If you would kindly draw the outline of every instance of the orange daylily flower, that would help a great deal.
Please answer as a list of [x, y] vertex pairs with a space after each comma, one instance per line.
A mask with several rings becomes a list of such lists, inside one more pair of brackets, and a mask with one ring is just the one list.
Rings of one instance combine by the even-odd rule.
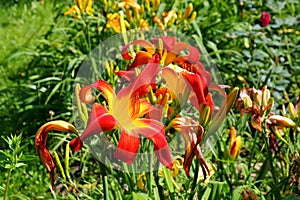
[[108, 14], [107, 15], [107, 22], [106, 27], [108, 28], [112, 27], [110, 28], [113, 28], [116, 33], [120, 33], [121, 32], [120, 17], [118, 13], [110, 13]]
[[130, 165], [135, 159], [139, 148], [140, 140], [140, 135], [152, 140], [154, 144], [155, 152], [162, 164], [171, 169], [172, 167], [172, 161], [170, 152], [164, 130], [164, 125], [157, 120], [142, 118], [146, 113], [150, 112], [153, 106], [145, 99], [141, 97], [150, 91], [151, 85], [154, 81], [154, 77], [158, 73], [160, 58], [159, 54], [155, 54], [143, 71], [139, 75], [136, 80], [131, 82], [128, 86], [122, 89], [116, 95], [111, 85], [104, 81], [99, 80], [92, 84], [83, 87], [80, 92], [81, 100], [86, 103], [89, 103], [95, 100], [93, 96], [90, 95], [91, 88], [96, 88], [104, 94], [108, 104], [108, 109], [98, 103], [94, 103], [91, 111], [86, 129], [80, 137], [74, 139], [70, 142], [70, 146], [73, 151], [77, 151], [81, 149], [83, 141], [87, 138], [96, 134], [110, 130], [117, 129], [121, 129], [120, 141], [119, 139], [118, 147], [114, 155], [116, 158]]

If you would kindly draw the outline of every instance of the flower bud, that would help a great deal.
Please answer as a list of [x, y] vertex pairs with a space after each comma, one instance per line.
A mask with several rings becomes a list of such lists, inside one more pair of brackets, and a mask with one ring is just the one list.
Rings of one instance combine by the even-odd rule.
[[288, 109], [291, 119], [293, 119], [293, 120], [297, 118], [297, 111], [292, 103], [290, 102], [288, 105]]
[[253, 104], [252, 105], [252, 101], [250, 97], [249, 96], [245, 96], [247, 97], [244, 97], [243, 101], [244, 105], [244, 108], [251, 108]]
[[193, 10], [193, 5], [191, 2], [187, 7], [183, 16], [183, 19], [187, 19], [191, 14]]
[[195, 11], [193, 11], [191, 16], [189, 20], [189, 23], [192, 23], [195, 19], [197, 15], [197, 12]]
[[290, 127], [295, 127], [296, 125], [294, 121], [286, 117], [285, 117], [278, 115], [275, 115], [268, 117], [267, 122], [271, 125], [275, 126]]
[[199, 124], [204, 127], [208, 124], [210, 117], [210, 107], [203, 104], [202, 104], [198, 107], [200, 107], [199, 110], [200, 115], [199, 118]]
[[233, 160], [235, 160], [236, 156], [238, 155], [242, 145], [242, 140], [241, 136], [237, 136], [239, 137], [236, 137], [230, 145], [229, 152], [232, 159]]
[[262, 89], [262, 94], [263, 92], [262, 97], [262, 106], [266, 106], [269, 102], [270, 96], [270, 90], [266, 88], [268, 87], [264, 86]]

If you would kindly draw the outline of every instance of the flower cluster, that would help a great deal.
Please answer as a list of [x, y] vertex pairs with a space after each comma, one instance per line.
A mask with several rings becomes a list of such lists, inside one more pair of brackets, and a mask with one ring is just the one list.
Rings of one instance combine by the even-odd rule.
[[[109, 0], [104, 0], [100, 7], [94, 9], [102, 9], [106, 11], [103, 17], [106, 18], [106, 30], [113, 29], [114, 32], [119, 33], [124, 31], [127, 29], [138, 28], [143, 29], [147, 29], [150, 27], [158, 27], [162, 29], [170, 29], [174, 25], [181, 27], [186, 27], [194, 21], [198, 13], [193, 9], [193, 4], [187, 5], [185, 9], [181, 9], [165, 10], [162, 13], [160, 9], [165, 8], [161, 5], [160, 0], [145, 0], [142, 5], [136, 2], [138, 1], [130, 0], [125, 0], [118, 2], [113, 1]], [[74, 18], [79, 19], [85, 13], [91, 16], [93, 16], [94, 11], [93, 6], [93, 0], [75, 0], [73, 6], [63, 14], [68, 15], [72, 15]]]
[[[197, 48], [184, 42], [178, 42], [176, 37], [163, 36], [158, 38], [154, 38], [150, 41], [144, 40], [136, 40], [125, 45], [121, 51], [123, 59], [131, 61], [127, 69], [114, 72], [125, 82], [123, 87], [118, 92], [114, 86], [103, 80], [98, 80], [81, 88], [75, 87], [78, 94], [77, 101], [80, 101], [80, 105], [92, 104], [90, 113], [81, 115], [88, 118], [86, 127], [80, 137], [72, 139], [69, 144], [72, 151], [79, 151], [83, 146], [85, 140], [100, 133], [109, 133], [113, 130], [121, 130], [116, 150], [114, 152], [114, 158], [131, 165], [136, 159], [140, 146], [140, 137], [142, 136], [152, 141], [154, 146], [154, 151], [159, 161], [168, 168], [172, 169], [173, 163], [168, 141], [174, 135], [174, 131], [180, 133], [185, 143], [185, 152], [182, 166], [189, 177], [189, 170], [195, 156], [199, 162], [204, 176], [211, 173], [200, 149], [200, 145], [209, 123], [217, 129], [223, 121], [222, 114], [227, 114], [235, 100], [237, 93], [236, 88], [227, 95], [221, 87], [213, 82], [210, 72], [206, 70], [200, 60], [200, 53]], [[51, 160], [50, 155], [46, 157], [41, 151], [46, 149], [45, 142], [46, 138], [37, 132], [37, 148], [40, 156], [51, 173], [55, 166], [48, 167], [47, 163]], [[215, 90], [225, 97], [225, 101], [218, 111], [216, 110], [212, 96], [211, 90]], [[199, 119], [195, 119], [182, 113], [183, 108], [188, 108], [198, 113]], [[103, 94], [105, 102], [98, 102], [94, 96]], [[95, 95], [94, 90], [100, 92]], [[134, 53], [136, 45], [138, 50]], [[112, 133], [118, 134], [118, 131]]]
[[[270, 97], [270, 92], [265, 85], [260, 91], [254, 88], [243, 88], [240, 93], [240, 95], [237, 101], [237, 107], [240, 111], [243, 117], [244, 112], [250, 115], [251, 119], [250, 123], [252, 127], [260, 132], [263, 132], [263, 127], [267, 127], [266, 131], [271, 131], [272, 135], [270, 136], [271, 140], [276, 135], [279, 139], [287, 144], [287, 142], [282, 136], [282, 128], [296, 127], [295, 122], [291, 119], [285, 116], [277, 115], [271, 111], [273, 104], [273, 98]], [[290, 104], [289, 109], [292, 117], [294, 116], [295, 110], [292, 104]]]

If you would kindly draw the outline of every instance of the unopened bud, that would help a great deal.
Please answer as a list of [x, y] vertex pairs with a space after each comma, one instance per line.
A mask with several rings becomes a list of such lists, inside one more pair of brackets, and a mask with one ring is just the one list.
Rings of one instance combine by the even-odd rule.
[[232, 144], [236, 138], [236, 130], [234, 126], [230, 126], [229, 135], [230, 133], [230, 144]]
[[131, 22], [132, 22], [132, 11], [130, 9], [126, 9], [126, 16], [128, 21]]
[[290, 127], [295, 127], [296, 125], [294, 121], [286, 117], [285, 117], [278, 115], [275, 115], [268, 117], [267, 122], [271, 125], [275, 126]]
[[245, 96], [247, 97], [244, 97], [243, 101], [244, 105], [244, 108], [251, 108], [253, 104], [252, 105], [252, 101], [250, 97], [249, 96]]
[[220, 127], [223, 122], [223, 121], [234, 104], [236, 100], [239, 90], [240, 89], [236, 87], [234, 88], [233, 88], [227, 96], [225, 100], [221, 106], [219, 110], [215, 115], [211, 121], [210, 127], [207, 134], [208, 136], [213, 133]]
[[237, 136], [239, 137], [236, 137], [234, 141], [230, 144], [229, 152], [232, 159], [232, 160], [236, 160], [235, 159], [239, 152], [241, 148], [242, 144], [242, 140], [241, 136]]
[[198, 107], [200, 107], [199, 110], [200, 115], [199, 118], [199, 124], [204, 127], [208, 124], [210, 117], [210, 107], [202, 104]]
[[270, 95], [270, 90], [266, 88], [268, 87], [264, 86], [262, 90], [263, 94], [262, 101], [262, 106], [264, 106], [268, 104], [269, 103]]
[[145, 6], [148, 12], [150, 11], [150, 4], [149, 0], [145, 0]]
[[193, 5], [191, 2], [187, 7], [183, 16], [183, 19], [187, 19], [191, 14], [193, 10]]
[[193, 11], [191, 16], [189, 20], [189, 23], [192, 23], [195, 19], [197, 15], [197, 12], [195, 11]]
[[263, 105], [262, 104], [262, 91], [261, 90], [257, 90], [253, 89], [253, 95], [252, 93], [253, 97], [253, 101], [259, 106]]
[[290, 102], [288, 105], [288, 109], [291, 119], [293, 119], [293, 120], [297, 118], [297, 111], [292, 103]]

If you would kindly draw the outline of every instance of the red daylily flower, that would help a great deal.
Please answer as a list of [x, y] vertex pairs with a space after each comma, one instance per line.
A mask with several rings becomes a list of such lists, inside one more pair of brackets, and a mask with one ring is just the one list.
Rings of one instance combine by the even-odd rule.
[[52, 130], [56, 131], [65, 132], [72, 132], [77, 133], [77, 131], [75, 127], [71, 124], [67, 122], [59, 120], [55, 121], [52, 121], [47, 123], [40, 127], [36, 133], [35, 138], [35, 143], [38, 154], [40, 159], [47, 169], [47, 170], [50, 174], [50, 178], [52, 186], [52, 189], [54, 189], [54, 170], [56, 166], [56, 164], [55, 164], [52, 156], [48, 150], [46, 145], [48, 134]]
[[[176, 37], [161, 36], [163, 37], [152, 39], [152, 43], [148, 41], [144, 40], [137, 40], [127, 44], [122, 50], [122, 55], [124, 59], [129, 60], [134, 58], [128, 53], [128, 48], [133, 45], [139, 45], [145, 50], [138, 51], [132, 63], [129, 67], [128, 70], [138, 67], [140, 67], [149, 62], [153, 54], [160, 51], [164, 65], [167, 66], [173, 63], [179, 65], [182, 69], [180, 73], [183, 78], [188, 84], [190, 90], [195, 94], [191, 96], [191, 100], [194, 106], [198, 109], [200, 104], [204, 104], [210, 106], [211, 114], [214, 109], [213, 101], [210, 94], [208, 90], [212, 89], [216, 90], [220, 92], [225, 96], [225, 92], [217, 85], [212, 82], [212, 78], [210, 72], [207, 71], [199, 60], [200, 56], [198, 49], [183, 42], [176, 42]], [[133, 74], [129, 71], [125, 72], [123, 71], [116, 73], [121, 76], [125, 76], [130, 82], [129, 74]], [[188, 55], [180, 55], [181, 51], [188, 49], [189, 53]], [[163, 41], [162, 42], [162, 49], [159, 49], [159, 40]], [[175, 76], [168, 72], [167, 72], [171, 76]]]
[[201, 75], [196, 74], [192, 73], [180, 68], [175, 65], [170, 65], [162, 69], [162, 73], [161, 75], [166, 82], [168, 88], [175, 94], [174, 96], [179, 100], [180, 105], [184, 105], [189, 98], [195, 107], [195, 108], [199, 109], [199, 105], [206, 105], [210, 107], [210, 113], [211, 115], [214, 108], [214, 105], [212, 97], [208, 90], [207, 80]]
[[204, 175], [204, 179], [206, 178], [206, 174], [210, 175], [210, 172], [206, 162], [201, 152], [201, 150], [199, 144], [202, 139], [203, 133], [204, 135], [204, 130], [202, 126], [201, 126], [195, 121], [192, 118], [184, 116], [186, 117], [178, 117], [172, 120], [169, 126], [172, 127], [180, 133], [183, 137], [185, 141], [185, 147], [186, 149], [184, 157], [184, 161], [183, 166], [185, 170], [187, 175], [190, 177], [189, 170], [192, 163], [194, 157], [196, 156], [201, 166]]
[[162, 164], [171, 169], [172, 167], [172, 161], [170, 151], [167, 143], [163, 124], [156, 120], [152, 119], [140, 118], [150, 111], [154, 107], [145, 99], [141, 99], [142, 96], [149, 92], [155, 76], [158, 72], [159, 69], [160, 55], [156, 53], [139, 75], [136, 80], [132, 82], [126, 87], [122, 89], [116, 95], [112, 86], [104, 81], [99, 80], [92, 84], [83, 87], [80, 92], [81, 100], [86, 103], [94, 102], [94, 97], [89, 96], [91, 88], [96, 88], [104, 94], [108, 104], [108, 109], [97, 103], [94, 103], [91, 111], [86, 129], [80, 137], [72, 140], [69, 145], [73, 151], [77, 151], [81, 149], [83, 141], [87, 138], [96, 134], [117, 128], [121, 130], [120, 141], [119, 139], [118, 147], [114, 155], [116, 158], [130, 165], [135, 159], [139, 148], [140, 140], [140, 135], [152, 140], [154, 144], [155, 152]]

